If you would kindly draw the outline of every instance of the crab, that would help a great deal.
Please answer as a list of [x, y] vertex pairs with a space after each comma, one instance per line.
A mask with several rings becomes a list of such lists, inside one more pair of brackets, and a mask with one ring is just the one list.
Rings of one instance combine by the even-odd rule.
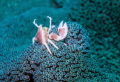
[[38, 29], [36, 34], [34, 38], [33, 36], [32, 42], [34, 45], [35, 41], [38, 41], [41, 45], [45, 45], [45, 46], [50, 54], [52, 54], [52, 53], [49, 47], [48, 48], [48, 43], [50, 43], [57, 49], [59, 49], [53, 42], [52, 40], [59, 41], [64, 39], [67, 35], [68, 31], [68, 27], [66, 21], [63, 25], [63, 21], [61, 21], [58, 27], [58, 35], [52, 32], [51, 34], [50, 32], [53, 27], [52, 22], [52, 18], [48, 16], [46, 17], [49, 18], [50, 22], [49, 20], [49, 28], [45, 27], [42, 27], [42, 24], [38, 25], [36, 22], [36, 19], [34, 19], [33, 23]]

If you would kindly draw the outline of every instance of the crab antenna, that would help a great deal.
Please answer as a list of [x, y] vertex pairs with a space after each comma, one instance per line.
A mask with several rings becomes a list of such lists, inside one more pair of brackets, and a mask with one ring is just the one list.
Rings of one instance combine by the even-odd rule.
[[37, 27], [39, 27], [35, 21], [37, 20], [35, 19], [34, 18], [33, 24]]
[[42, 28], [42, 24], [38, 25], [36, 22], [36, 19], [34, 19], [33, 24], [37, 27], [41, 29]]
[[49, 16], [46, 17], [50, 19], [49, 24], [50, 22], [48, 33], [49, 33], [52, 27], [52, 18]]

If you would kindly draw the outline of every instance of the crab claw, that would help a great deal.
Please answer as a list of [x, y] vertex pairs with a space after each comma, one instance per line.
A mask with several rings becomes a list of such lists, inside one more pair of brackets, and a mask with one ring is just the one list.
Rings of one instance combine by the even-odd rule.
[[68, 28], [67, 23], [64, 23], [63, 25], [63, 21], [62, 21], [59, 26], [58, 29], [59, 37], [60, 35], [61, 39], [63, 39], [67, 36], [68, 30]]
[[59, 25], [58, 30], [58, 34], [60, 35], [54, 34], [56, 33], [51, 33], [49, 36], [49, 38], [57, 41], [62, 40], [66, 37], [68, 32], [68, 28], [67, 23], [64, 23], [64, 25], [62, 20], [61, 23]]

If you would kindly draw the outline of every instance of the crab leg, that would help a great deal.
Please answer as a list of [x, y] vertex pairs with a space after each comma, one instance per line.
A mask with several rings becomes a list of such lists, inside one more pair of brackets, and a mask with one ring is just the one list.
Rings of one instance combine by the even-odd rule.
[[44, 43], [45, 47], [46, 47], [50, 54], [52, 54], [52, 53], [47, 44], [48, 43]]
[[57, 49], [59, 49], [49, 38], [48, 41], [49, 42]]
[[35, 37], [33, 37], [32, 42], [32, 44], [36, 43], [34, 42], [37, 41], [37, 38]]

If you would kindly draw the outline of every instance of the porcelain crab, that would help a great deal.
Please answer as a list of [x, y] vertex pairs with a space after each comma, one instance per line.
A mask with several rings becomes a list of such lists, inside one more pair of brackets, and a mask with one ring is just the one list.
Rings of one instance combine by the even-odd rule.
[[50, 32], [51, 30], [53, 25], [52, 24], [52, 18], [48, 16], [46, 17], [50, 19], [49, 24], [49, 28], [45, 27], [42, 27], [42, 24], [38, 25], [36, 22], [36, 19], [34, 19], [33, 23], [38, 29], [36, 34], [35, 37], [33, 37], [32, 41], [33, 45], [35, 41], [38, 41], [41, 45], [45, 45], [45, 46], [51, 55], [52, 53], [49, 47], [48, 48], [48, 43], [51, 43], [56, 49], [60, 49], [51, 41], [53, 40], [58, 41], [62, 40], [66, 37], [68, 32], [68, 28], [67, 23], [63, 23], [63, 21], [61, 21], [58, 27], [58, 35], [52, 32], [51, 34]]

